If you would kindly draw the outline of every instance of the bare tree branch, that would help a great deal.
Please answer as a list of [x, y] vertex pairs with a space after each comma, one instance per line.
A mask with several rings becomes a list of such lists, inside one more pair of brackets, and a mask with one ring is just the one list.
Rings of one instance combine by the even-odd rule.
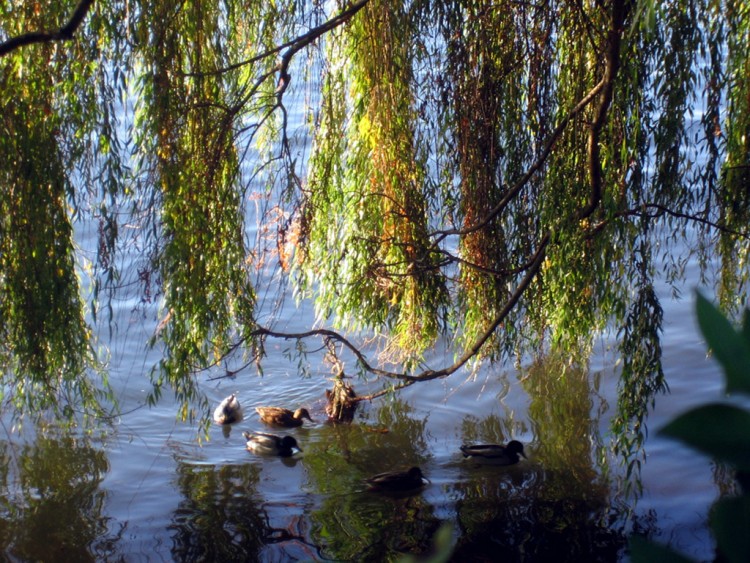
[[595, 235], [600, 232], [614, 219], [626, 217], [649, 217], [656, 218], [664, 215], [668, 215], [688, 221], [702, 224], [717, 230], [717, 231], [745, 239], [750, 239], [750, 233], [730, 229], [720, 224], [700, 216], [681, 212], [673, 210], [663, 205], [654, 203], [645, 203], [638, 207], [615, 212], [610, 218], [601, 221], [593, 226], [587, 234], [587, 238], [591, 238]]
[[606, 121], [608, 112], [613, 98], [615, 80], [620, 67], [620, 50], [623, 28], [628, 11], [623, 0], [619, 0], [612, 3], [609, 29], [606, 44], [604, 74], [602, 80], [603, 86], [595, 112], [594, 118], [590, 126], [587, 149], [590, 191], [589, 202], [578, 214], [579, 220], [589, 218], [600, 204], [602, 197], [602, 168], [599, 143], [601, 131]]
[[[437, 370], [426, 370], [413, 375], [380, 369], [371, 365], [362, 351], [344, 336], [334, 331], [326, 329], [316, 329], [299, 333], [287, 333], [275, 331], [261, 327], [252, 332], [252, 336], [264, 337], [269, 336], [289, 340], [299, 340], [317, 336], [336, 341], [342, 344], [354, 354], [362, 368], [376, 376], [398, 379], [402, 382], [395, 388], [400, 389], [413, 383], [447, 377], [460, 369], [474, 357], [491, 337], [495, 331], [511, 312], [539, 272], [546, 255], [546, 248], [550, 240], [549, 232], [543, 238], [536, 252], [531, 259], [525, 275], [502, 309], [485, 331], [459, 359], [451, 365]], [[387, 389], [364, 398], [370, 399], [385, 394]]]
[[94, 0], [80, 0], [68, 22], [56, 32], [29, 32], [9, 39], [0, 44], [0, 56], [4, 56], [14, 50], [31, 44], [55, 41], [71, 40], [74, 34], [85, 18]]

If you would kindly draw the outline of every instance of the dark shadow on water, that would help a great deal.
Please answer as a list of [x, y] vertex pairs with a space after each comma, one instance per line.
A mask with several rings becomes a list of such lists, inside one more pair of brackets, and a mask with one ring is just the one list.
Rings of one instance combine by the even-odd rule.
[[617, 524], [617, 515], [612, 512], [606, 500], [593, 495], [578, 495], [571, 489], [569, 496], [559, 494], [566, 489], [571, 475], [562, 473], [552, 475], [533, 463], [522, 464], [509, 468], [470, 468], [462, 481], [450, 487], [449, 494], [458, 498], [455, 505], [455, 514], [458, 536], [453, 559], [459, 561], [617, 561], [627, 544], [623, 526]]

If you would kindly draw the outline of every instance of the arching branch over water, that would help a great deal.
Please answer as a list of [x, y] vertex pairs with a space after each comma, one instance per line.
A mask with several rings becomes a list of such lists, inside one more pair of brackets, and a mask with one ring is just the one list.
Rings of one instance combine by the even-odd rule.
[[80, 0], [67, 23], [54, 32], [30, 31], [7, 39], [0, 44], [0, 58], [14, 50], [37, 43], [72, 40], [74, 34], [83, 22], [94, 0]]

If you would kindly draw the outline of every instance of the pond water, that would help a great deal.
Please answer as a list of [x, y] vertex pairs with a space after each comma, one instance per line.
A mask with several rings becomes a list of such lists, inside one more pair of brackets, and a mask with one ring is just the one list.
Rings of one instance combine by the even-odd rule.
[[[203, 380], [203, 388], [214, 403], [236, 391], [245, 408], [246, 420], [232, 428], [211, 427], [209, 441], [199, 441], [198, 425], [176, 421], [176, 406], [166, 393], [156, 408], [143, 407], [149, 388], [148, 371], [158, 360], [158, 352], [144, 346], [156, 323], [133, 311], [132, 302], [122, 301], [116, 314], [117, 337], [111, 341], [110, 375], [123, 413], [111, 429], [89, 438], [48, 433], [32, 439], [7, 431], [2, 439], [4, 500], [0, 532], [6, 558], [16, 560], [236, 561], [347, 560], [394, 560], [402, 553], [429, 554], [437, 530], [448, 524], [456, 561], [616, 561], [626, 559], [625, 540], [635, 528], [696, 558], [713, 559], [713, 544], [706, 525], [709, 507], [730, 480], [707, 460], [653, 432], [690, 405], [722, 397], [721, 369], [708, 357], [694, 322], [692, 293], [677, 302], [665, 288], [661, 297], [665, 309], [664, 366], [671, 393], [658, 397], [648, 422], [647, 457], [641, 471], [642, 494], [637, 498], [621, 495], [623, 470], [607, 452], [609, 423], [616, 410], [617, 357], [602, 337], [587, 370], [570, 368], [562, 359], [547, 358], [519, 368], [506, 364], [413, 386], [396, 395], [363, 404], [351, 425], [335, 425], [325, 422], [324, 391], [331, 386], [329, 367], [311, 355], [311, 374], [300, 377], [288, 343], [269, 340], [262, 377], [250, 367], [231, 379]], [[262, 430], [254, 405], [307, 406], [316, 422], [291, 430], [304, 452], [292, 460], [259, 457], [245, 450], [242, 430]], [[524, 442], [529, 459], [510, 467], [481, 466], [462, 459], [458, 446], [473, 441], [505, 442], [512, 438]], [[368, 491], [363, 479], [379, 472], [419, 465], [430, 482], [417, 494], [392, 498]], [[279, 330], [306, 330], [314, 316], [307, 306], [295, 309], [289, 300], [281, 310]], [[379, 389], [378, 383], [352, 380], [359, 395]], [[437, 350], [429, 363], [436, 368], [450, 359]], [[688, 268], [688, 282], [696, 278]]]

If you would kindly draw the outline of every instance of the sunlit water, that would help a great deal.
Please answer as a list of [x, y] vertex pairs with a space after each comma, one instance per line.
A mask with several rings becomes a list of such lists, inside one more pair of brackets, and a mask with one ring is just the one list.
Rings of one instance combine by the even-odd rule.
[[[586, 373], [560, 375], [559, 361], [519, 370], [509, 365], [487, 367], [473, 375], [463, 371], [445, 379], [412, 386], [392, 398], [382, 398], [361, 406], [352, 425], [331, 425], [324, 420], [324, 390], [331, 387], [330, 368], [312, 354], [311, 376], [300, 377], [288, 343], [269, 340], [261, 377], [250, 367], [231, 380], [204, 381], [203, 388], [214, 403], [236, 391], [245, 408], [246, 420], [228, 431], [213, 425], [208, 441], [198, 442], [197, 425], [176, 421], [176, 407], [167, 394], [155, 408], [142, 407], [150, 386], [148, 372], [158, 359], [158, 352], [144, 347], [154, 323], [132, 313], [132, 303], [123, 303], [117, 315], [120, 336], [112, 344], [111, 378], [124, 413], [103, 439], [42, 438], [27, 444], [17, 435], [6, 435], [5, 502], [0, 531], [7, 556], [23, 560], [124, 559], [130, 561], [208, 560], [391, 560], [400, 553], [429, 553], [436, 530], [444, 523], [451, 525], [457, 560], [535, 561], [554, 556], [560, 561], [594, 560], [609, 561], [626, 558], [624, 537], [634, 527], [700, 560], [713, 558], [713, 544], [707, 528], [708, 509], [720, 491], [711, 461], [657, 435], [655, 430], [692, 405], [722, 398], [721, 370], [707, 355], [694, 321], [692, 292], [675, 302], [665, 288], [664, 367], [671, 392], [658, 398], [648, 422], [647, 458], [641, 473], [643, 492], [638, 499], [621, 496], [618, 461], [609, 457], [610, 478], [603, 478], [596, 442], [607, 445], [610, 420], [616, 410], [617, 357], [603, 337]], [[259, 405], [307, 406], [316, 422], [291, 431], [305, 451], [294, 460], [266, 459], [245, 451], [242, 430], [263, 430], [252, 408]], [[526, 443], [529, 459], [511, 467], [484, 467], [462, 459], [458, 446], [471, 441], [505, 441], [514, 438]], [[430, 481], [420, 493], [395, 499], [368, 491], [363, 480], [377, 472], [419, 465]], [[291, 331], [307, 329], [313, 317], [309, 309], [286, 306], [280, 328]], [[352, 380], [359, 395], [377, 390], [380, 383]], [[430, 361], [435, 368], [450, 359], [437, 352]]]
[[[110, 378], [123, 413], [103, 437], [67, 438], [53, 435], [30, 440], [7, 430], [2, 442], [4, 499], [0, 513], [0, 535], [6, 558], [18, 560], [236, 561], [339, 560], [392, 560], [402, 553], [428, 554], [436, 532], [444, 524], [451, 526], [455, 561], [613, 561], [626, 559], [626, 537], [634, 528], [699, 560], [713, 559], [715, 549], [707, 526], [708, 510], [729, 478], [716, 471], [709, 460], [657, 435], [656, 430], [677, 414], [701, 402], [722, 399], [723, 381], [719, 367], [709, 357], [695, 324], [692, 286], [698, 278], [695, 266], [688, 268], [683, 300], [675, 301], [665, 286], [660, 295], [664, 309], [663, 364], [671, 393], [659, 397], [649, 417], [640, 495], [624, 496], [619, 461], [601, 452], [608, 447], [610, 421], [616, 410], [618, 372], [617, 355], [606, 335], [598, 340], [587, 371], [564, 372], [559, 359], [532, 366], [496, 365], [413, 386], [393, 396], [362, 404], [351, 426], [326, 423], [323, 394], [331, 385], [331, 370], [319, 353], [309, 355], [310, 376], [300, 376], [293, 343], [268, 339], [262, 377], [250, 366], [231, 379], [208, 380], [222, 372], [197, 375], [213, 404], [236, 392], [246, 411], [246, 420], [228, 430], [212, 425], [208, 442], [201, 439], [197, 423], [180, 423], [168, 389], [156, 408], [143, 406], [151, 386], [148, 373], [159, 362], [160, 352], [145, 345], [157, 326], [156, 311], [143, 314], [136, 298], [114, 302], [114, 339], [103, 325], [100, 334], [110, 353]], [[262, 405], [307, 406], [316, 422], [291, 431], [305, 451], [292, 461], [254, 456], [244, 448], [243, 430], [264, 430], [252, 407]], [[462, 459], [458, 446], [468, 442], [506, 442], [512, 438], [524, 442], [529, 459], [510, 467], [485, 467]], [[419, 465], [430, 482], [416, 495], [392, 498], [368, 491], [363, 479], [376, 473]], [[309, 303], [297, 308], [290, 297], [277, 312], [276, 329], [291, 332], [308, 330], [315, 319]], [[279, 283], [261, 278], [257, 284], [264, 324], [273, 315]], [[352, 379], [360, 396], [379, 390], [382, 382]], [[453, 362], [450, 354], [438, 349], [427, 361], [433, 369]], [[79, 233], [82, 248], [96, 248], [94, 227]]]

